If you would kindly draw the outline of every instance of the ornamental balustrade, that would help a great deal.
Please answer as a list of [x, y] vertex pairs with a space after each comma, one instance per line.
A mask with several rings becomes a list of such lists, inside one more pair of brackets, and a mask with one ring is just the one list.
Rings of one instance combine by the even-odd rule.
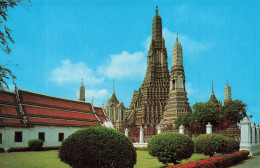
[[240, 147], [240, 151], [243, 150], [247, 150], [251, 153], [249, 154], [254, 154], [258, 152], [260, 152], [260, 128], [258, 124], [258, 126], [250, 122], [251, 121], [247, 118], [249, 117], [244, 117], [242, 121], [240, 122], [241, 128], [241, 136]]

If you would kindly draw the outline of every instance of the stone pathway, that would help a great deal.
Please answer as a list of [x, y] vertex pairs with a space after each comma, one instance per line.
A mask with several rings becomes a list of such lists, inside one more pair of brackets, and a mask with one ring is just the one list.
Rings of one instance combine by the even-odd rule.
[[253, 156], [250, 158], [241, 162], [238, 164], [231, 167], [229, 168], [260, 168], [260, 154]]

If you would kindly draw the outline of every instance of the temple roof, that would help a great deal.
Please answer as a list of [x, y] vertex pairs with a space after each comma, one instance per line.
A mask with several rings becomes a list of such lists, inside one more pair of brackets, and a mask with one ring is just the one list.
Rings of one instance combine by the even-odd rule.
[[0, 125], [5, 126], [33, 126], [37, 125], [58, 126], [84, 127], [91, 126], [98, 126], [102, 125], [106, 118], [103, 109], [100, 107], [94, 107], [91, 103], [61, 98], [32, 92], [19, 89], [16, 88], [15, 92], [0, 91]]
[[211, 96], [208, 102], [211, 103], [212, 103], [217, 106], [218, 106], [222, 103], [219, 101], [218, 101], [214, 93], [213, 86], [213, 80], [212, 82], [212, 91]]
[[119, 104], [119, 100], [117, 98], [115, 94], [114, 84], [114, 80], [113, 82], [113, 91], [112, 95], [108, 101], [107, 106], [115, 106]]

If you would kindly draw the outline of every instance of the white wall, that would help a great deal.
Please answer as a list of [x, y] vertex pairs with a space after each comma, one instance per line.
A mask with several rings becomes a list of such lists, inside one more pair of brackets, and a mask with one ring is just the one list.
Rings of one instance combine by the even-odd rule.
[[[0, 129], [0, 133], [2, 133], [2, 144], [0, 144], [0, 147], [4, 148], [6, 150], [12, 147], [27, 147], [28, 145], [28, 140], [33, 139], [38, 139], [38, 133], [41, 132], [45, 132], [45, 141], [43, 145], [44, 146], [60, 146], [61, 142], [58, 141], [59, 135], [59, 133], [64, 133], [64, 139], [68, 137], [71, 134], [78, 130], [79, 128], [72, 127], [46, 126], [36, 126], [31, 128], [25, 127], [26, 128], [18, 127], [1, 127]], [[15, 132], [17, 131], [21, 131], [22, 133], [22, 142], [15, 142]]]

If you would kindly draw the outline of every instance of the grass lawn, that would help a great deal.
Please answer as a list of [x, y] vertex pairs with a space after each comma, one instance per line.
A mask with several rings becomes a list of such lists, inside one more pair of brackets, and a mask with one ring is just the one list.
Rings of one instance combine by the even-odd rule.
[[[71, 167], [60, 161], [58, 157], [58, 153], [57, 149], [52, 151], [30, 152], [18, 152], [4, 153], [0, 153], [0, 167], [3, 168], [55, 168], [69, 168]], [[149, 155], [147, 151], [137, 151], [137, 163], [134, 168], [158, 168], [165, 167], [165, 165], [159, 162], [158, 162], [157, 158], [155, 158]], [[201, 154], [193, 154], [191, 158], [187, 160], [183, 160], [182, 163], [203, 159], [208, 157], [205, 156]]]

